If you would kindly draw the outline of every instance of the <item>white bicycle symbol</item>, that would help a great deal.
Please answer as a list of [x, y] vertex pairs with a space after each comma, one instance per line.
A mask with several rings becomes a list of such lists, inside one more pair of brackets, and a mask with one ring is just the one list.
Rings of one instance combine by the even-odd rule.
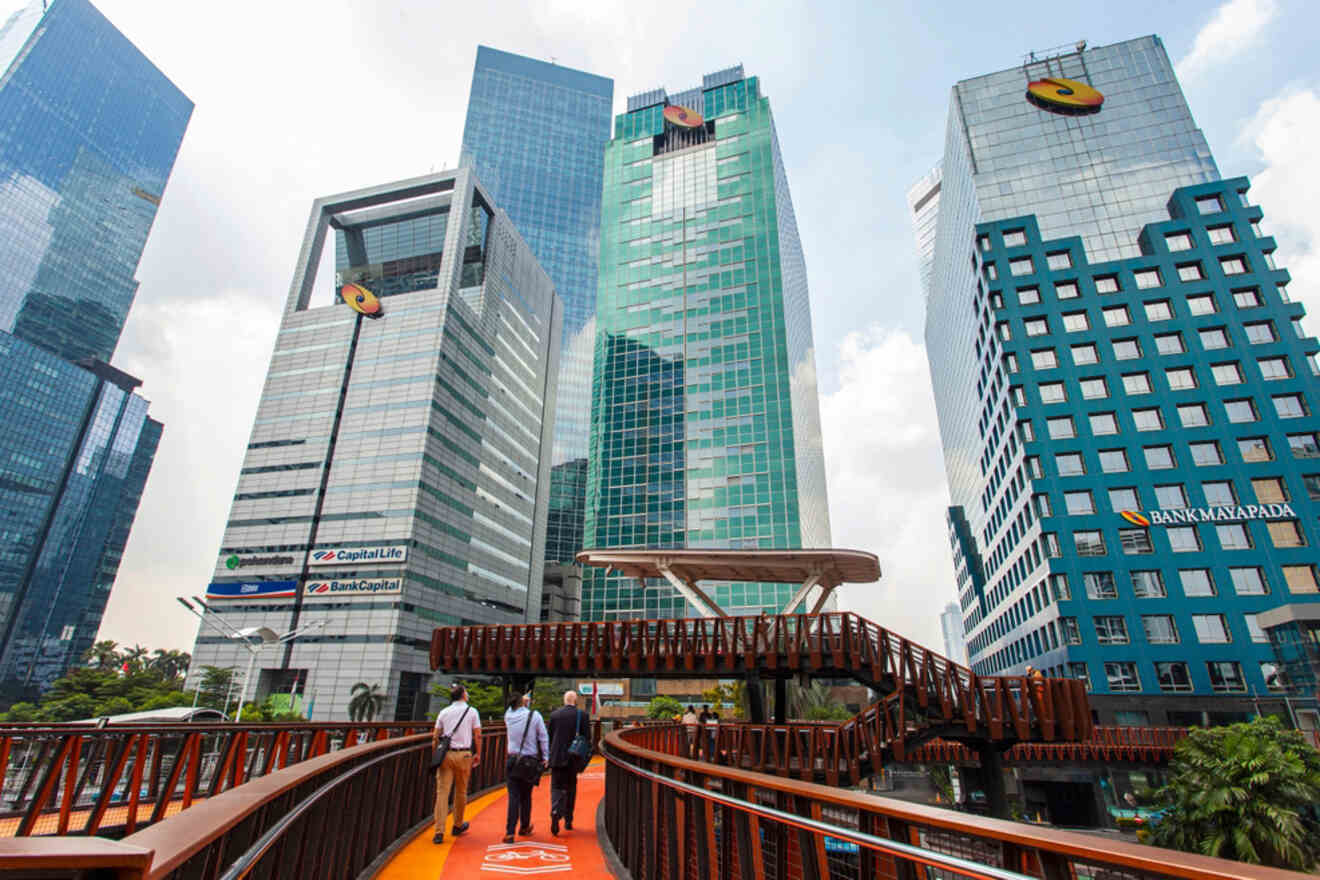
[[554, 853], [541, 850], [522, 850], [518, 851], [508, 851], [496, 853], [488, 853], [485, 857], [486, 862], [505, 862], [532, 859], [538, 859], [548, 862], [565, 862], [570, 861], [570, 855], [563, 853]]

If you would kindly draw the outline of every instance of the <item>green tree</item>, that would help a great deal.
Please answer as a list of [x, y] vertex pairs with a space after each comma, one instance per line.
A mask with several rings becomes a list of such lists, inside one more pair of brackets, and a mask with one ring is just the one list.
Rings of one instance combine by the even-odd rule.
[[1285, 730], [1277, 718], [1268, 717], [1224, 727], [1193, 731], [1176, 748], [1167, 785], [1154, 793], [1154, 802], [1165, 810], [1149, 837], [1151, 844], [1205, 855], [1308, 872], [1320, 857], [1320, 820], [1315, 809], [1320, 800], [1320, 752], [1308, 745], [1298, 731]]
[[[500, 718], [506, 708], [501, 687], [476, 680], [468, 681], [460, 681], [468, 690], [468, 702], [482, 719]], [[436, 699], [432, 704], [436, 710], [429, 715], [433, 718], [450, 703], [449, 696], [450, 687], [446, 684], [433, 684], [429, 691]]]
[[711, 705], [713, 710], [720, 713], [722, 720], [741, 719], [744, 715], [743, 708], [745, 685], [740, 681], [725, 683], [720, 683], [702, 693], [703, 702]]
[[118, 646], [116, 641], [111, 640], [96, 641], [84, 654], [84, 661], [102, 669], [118, 669], [122, 662], [117, 651]]
[[647, 717], [653, 719], [662, 719], [667, 720], [671, 719], [676, 715], [684, 714], [684, 706], [675, 698], [665, 695], [658, 695], [650, 700], [647, 709]]
[[129, 671], [139, 671], [144, 668], [150, 655], [150, 651], [146, 648], [140, 645], [135, 645], [134, 647], [124, 651], [122, 655], [122, 659], [128, 666]]
[[370, 722], [382, 711], [387, 696], [380, 691], [380, 687], [378, 683], [370, 685], [360, 681], [352, 686], [348, 709], [351, 720]]
[[186, 675], [191, 659], [188, 653], [176, 650], [170, 650], [156, 649], [152, 654], [146, 665], [147, 669], [158, 672], [166, 679], [182, 678]]
[[198, 705], [224, 711], [227, 701], [233, 698], [232, 691], [236, 672], [231, 668], [222, 668], [210, 665], [202, 666], [202, 673], [198, 686]]
[[820, 721], [842, 721], [854, 717], [842, 703], [835, 700], [829, 687], [821, 682], [812, 681], [807, 689], [796, 685], [790, 685], [791, 694], [790, 701], [793, 716], [800, 719]]
[[564, 692], [574, 687], [574, 681], [567, 679], [540, 679], [533, 690], [532, 708], [545, 716], [562, 706]]

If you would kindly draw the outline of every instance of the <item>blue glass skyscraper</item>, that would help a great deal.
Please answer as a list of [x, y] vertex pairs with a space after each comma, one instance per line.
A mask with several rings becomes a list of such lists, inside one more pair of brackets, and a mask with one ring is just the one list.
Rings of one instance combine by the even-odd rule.
[[591, 323], [595, 313], [604, 149], [610, 139], [613, 81], [603, 77], [481, 46], [477, 54], [462, 144], [464, 163], [472, 166], [497, 203], [506, 211], [543, 268], [547, 271], [565, 305], [552, 460], [551, 496], [545, 553], [547, 562], [571, 563], [582, 544], [594, 332]]
[[0, 271], [6, 282], [0, 289], [0, 634], [0, 686], [7, 700], [45, 687], [79, 659], [96, 634], [161, 431], [161, 424], [147, 417], [147, 401], [133, 392], [140, 381], [108, 365], [137, 289], [136, 268], [192, 110], [192, 103], [86, 0], [33, 2], [0, 25]]

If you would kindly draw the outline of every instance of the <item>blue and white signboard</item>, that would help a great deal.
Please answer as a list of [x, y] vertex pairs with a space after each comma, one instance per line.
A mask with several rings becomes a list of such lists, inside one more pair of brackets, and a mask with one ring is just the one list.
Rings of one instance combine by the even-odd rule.
[[211, 599], [266, 598], [292, 598], [296, 595], [297, 581], [291, 580], [279, 581], [231, 582], [212, 583], [208, 586], [206, 596]]

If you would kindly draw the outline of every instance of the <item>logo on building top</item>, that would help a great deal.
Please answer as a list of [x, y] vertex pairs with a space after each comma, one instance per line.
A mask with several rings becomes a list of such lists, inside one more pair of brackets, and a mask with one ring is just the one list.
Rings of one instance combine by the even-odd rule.
[[1151, 521], [1146, 517], [1138, 512], [1127, 510], [1124, 510], [1119, 513], [1129, 523], [1143, 527], [1150, 527]]
[[1262, 505], [1230, 505], [1210, 507], [1150, 510], [1144, 515], [1140, 512], [1125, 510], [1119, 512], [1121, 517], [1128, 522], [1138, 526], [1186, 524], [1201, 522], [1220, 522], [1296, 518], [1297, 514], [1288, 502]]
[[361, 314], [370, 317], [381, 317], [381, 305], [379, 299], [368, 289], [358, 284], [349, 282], [344, 284], [341, 289], [341, 295], [344, 300], [352, 309]]
[[224, 559], [224, 565], [231, 571], [246, 567], [259, 566], [288, 566], [294, 563], [294, 557], [290, 555], [253, 555], [241, 556], [237, 554], [232, 554]]
[[663, 115], [666, 121], [679, 127], [691, 129], [700, 127], [704, 122], [702, 115], [695, 110], [678, 105], [669, 105], [664, 108]]
[[395, 546], [375, 546], [371, 547], [342, 548], [334, 547], [310, 552], [306, 564], [313, 566], [384, 563], [389, 562], [404, 562], [407, 558], [407, 547]]
[[1054, 112], [1076, 115], [1099, 112], [1104, 101], [1104, 95], [1090, 85], [1074, 80], [1057, 77], [1049, 77], [1030, 82], [1027, 88], [1026, 96], [1029, 101], [1039, 107]]

